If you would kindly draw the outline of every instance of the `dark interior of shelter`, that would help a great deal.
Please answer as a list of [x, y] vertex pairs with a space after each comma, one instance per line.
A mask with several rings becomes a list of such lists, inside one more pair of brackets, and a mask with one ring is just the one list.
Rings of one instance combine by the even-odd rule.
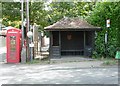
[[94, 37], [93, 35], [94, 31], [52, 31], [52, 40], [53, 38], [52, 43], [53, 41], [52, 45], [52, 49], [53, 47], [56, 51], [58, 47], [58, 51], [60, 51], [60, 54], [63, 56], [67, 56], [71, 55], [69, 56], [73, 55], [76, 56], [80, 55], [84, 55], [85, 53], [85, 48], [92, 48], [93, 46], [93, 37]]

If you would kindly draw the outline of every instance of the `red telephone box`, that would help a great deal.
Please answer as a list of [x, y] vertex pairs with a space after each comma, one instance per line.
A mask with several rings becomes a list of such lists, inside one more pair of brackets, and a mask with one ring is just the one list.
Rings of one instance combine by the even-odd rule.
[[12, 28], [8, 30], [7, 29], [7, 33], [6, 36], [7, 34], [6, 38], [7, 52], [6, 59], [7, 57], [7, 63], [19, 63], [20, 61], [20, 54], [21, 48], [20, 50], [21, 46], [20, 47], [21, 43], [21, 30], [20, 30], [16, 28]]

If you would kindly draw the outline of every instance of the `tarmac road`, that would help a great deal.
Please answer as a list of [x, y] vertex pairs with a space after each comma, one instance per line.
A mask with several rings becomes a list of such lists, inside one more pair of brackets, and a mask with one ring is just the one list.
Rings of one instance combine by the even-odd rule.
[[[118, 84], [118, 67], [85, 67], [76, 66], [78, 67], [74, 66], [82, 64], [79, 62], [72, 63], [72, 61], [70, 65], [70, 63], [67, 65], [61, 64], [47, 65], [31, 64], [33, 65], [25, 64], [1, 64], [0, 69], [0, 84], [33, 84]], [[84, 65], [86, 64], [85, 62]], [[81, 63], [83, 64], [83, 62]]]

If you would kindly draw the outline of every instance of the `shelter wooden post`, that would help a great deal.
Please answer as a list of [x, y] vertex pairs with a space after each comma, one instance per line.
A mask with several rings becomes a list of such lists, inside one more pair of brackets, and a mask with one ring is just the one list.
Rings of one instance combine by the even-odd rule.
[[86, 41], [86, 31], [84, 31], [84, 55], [85, 57], [85, 53]]
[[61, 56], [61, 32], [59, 30], [59, 44], [60, 54], [60, 58]]
[[49, 54], [49, 58], [52, 58], [52, 42], [53, 40], [52, 36], [52, 32], [51, 31], [49, 32], [50, 36], [50, 41]]

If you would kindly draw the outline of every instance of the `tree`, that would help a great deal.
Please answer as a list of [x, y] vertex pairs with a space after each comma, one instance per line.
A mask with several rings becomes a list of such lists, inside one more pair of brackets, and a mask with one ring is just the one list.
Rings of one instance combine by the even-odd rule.
[[[72, 2], [74, 3], [68, 2], [53, 2], [47, 5], [50, 9], [46, 10], [44, 9], [46, 8], [45, 3], [47, 2], [30, 2], [30, 22], [32, 23], [36, 23], [41, 26], [42, 31], [44, 27], [49, 25], [52, 24], [65, 16], [70, 17], [78, 17], [82, 16], [83, 17], [87, 16], [92, 9], [94, 7], [95, 3], [81, 2]], [[19, 2], [3, 2], [2, 5], [3, 18], [3, 22], [5, 25], [9, 25], [9, 23], [7, 22], [21, 21], [21, 13], [20, 11], [21, 7], [21, 3]], [[24, 14], [26, 13], [25, 10], [26, 10], [25, 6], [25, 2], [24, 5]]]
[[85, 2], [53, 2], [49, 4], [50, 9], [51, 8], [48, 12], [48, 15], [51, 21], [51, 23], [53, 23], [64, 17], [64, 16], [69, 17], [84, 17], [84, 18], [88, 15], [91, 10], [92, 12], [92, 9], [95, 5], [94, 1], [93, 3]]
[[108, 30], [108, 35], [109, 33], [108, 38], [107, 50], [108, 54], [107, 52], [108, 57], [114, 57], [116, 52], [119, 47], [118, 45], [119, 41], [118, 43], [119, 37], [118, 36], [120, 28], [120, 23], [119, 25], [120, 17], [120, 2], [104, 2], [100, 3], [97, 3], [94, 9], [91, 14], [92, 15], [87, 16], [89, 17], [87, 18], [90, 23], [94, 25], [102, 27], [103, 30], [99, 32], [98, 32], [95, 43], [95, 52], [94, 52], [96, 57], [104, 57], [105, 53], [104, 37], [106, 29], [106, 19], [109, 18], [110, 18], [111, 22], [111, 26]]
[[11, 22], [16, 21], [20, 21], [21, 17], [20, 8], [20, 3], [18, 2], [2, 2], [2, 14], [3, 22], [2, 20], [3, 24], [7, 25], [6, 26], [10, 25]]
[[44, 2], [31, 2], [30, 5], [30, 19], [33, 23], [37, 23], [37, 25], [40, 25], [42, 29], [47, 25], [48, 25], [48, 23], [46, 19], [47, 12], [46, 11], [44, 8], [46, 8], [44, 6]]
[[[15, 24], [15, 20], [17, 22], [21, 21], [21, 10], [20, 12], [21, 8], [21, 3], [19, 2], [2, 2], [2, 12], [3, 24], [7, 25], [6, 26], [10, 25], [15, 26], [16, 22]], [[46, 22], [44, 20], [45, 17], [44, 4], [43, 2], [30, 2], [29, 9], [30, 7], [30, 23], [34, 23], [34, 22], [38, 24], [39, 25], [44, 26], [42, 27], [46, 26], [44, 25]], [[26, 18], [26, 3], [24, 3], [24, 18]], [[15, 25], [12, 25], [13, 24]]]

